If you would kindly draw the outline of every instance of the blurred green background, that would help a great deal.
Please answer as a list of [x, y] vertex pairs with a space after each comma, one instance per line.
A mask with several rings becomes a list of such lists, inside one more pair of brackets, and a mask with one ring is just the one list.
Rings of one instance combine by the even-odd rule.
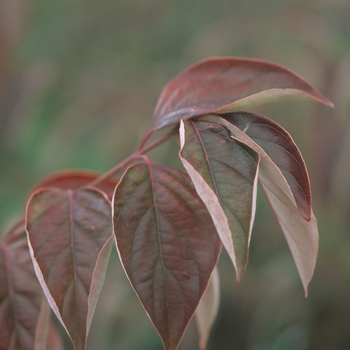
[[[193, 63], [206, 57], [229, 55], [267, 59], [291, 68], [313, 84], [335, 104], [335, 110], [307, 102], [265, 107], [257, 110], [279, 122], [291, 133], [302, 151], [309, 169], [313, 192], [314, 210], [319, 222], [320, 246], [317, 268], [306, 299], [288, 248], [270, 209], [260, 192], [251, 246], [250, 261], [240, 285], [234, 285], [234, 271], [225, 255], [220, 259], [221, 307], [209, 343], [209, 350], [350, 350], [350, 27], [350, 4], [348, 0], [184, 0], [172, 1], [150, 0], [1, 0], [0, 5], [0, 225], [4, 229], [22, 215], [23, 205], [32, 186], [43, 177], [53, 172], [67, 168], [78, 168], [105, 171], [130, 154], [148, 128], [156, 102], [162, 88], [170, 79]], [[114, 251], [112, 256], [107, 278], [91, 329], [88, 349], [162, 350], [161, 342], [128, 283]], [[154, 161], [177, 165], [177, 142], [170, 142], [151, 154]], [[195, 325], [191, 322], [179, 350], [197, 350], [197, 335]]]

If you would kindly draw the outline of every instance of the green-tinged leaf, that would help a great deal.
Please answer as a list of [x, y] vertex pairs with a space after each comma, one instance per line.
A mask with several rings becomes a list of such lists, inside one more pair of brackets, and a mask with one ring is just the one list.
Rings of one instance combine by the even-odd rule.
[[208, 286], [201, 300], [195, 313], [195, 316], [197, 327], [199, 334], [199, 346], [200, 350], [204, 350], [207, 348], [207, 344], [212, 326], [216, 318], [219, 309], [220, 299], [220, 287], [219, 274], [216, 266], [213, 272]]
[[[67, 170], [65, 171], [57, 172], [43, 179], [38, 183], [36, 184], [31, 192], [33, 192], [41, 188], [46, 187], [55, 187], [63, 189], [77, 189], [77, 188], [89, 185], [93, 181], [95, 180], [102, 174], [100, 173], [82, 170]], [[109, 178], [97, 186], [96, 187], [103, 191], [107, 196], [111, 200], [116, 186], [118, 182], [118, 180], [114, 178]]]
[[174, 124], [179, 123], [181, 119], [187, 119], [213, 113], [225, 113], [248, 109], [268, 103], [301, 99], [317, 101], [329, 106], [334, 105], [323, 96], [310, 84], [290, 70], [286, 68], [268, 61], [254, 59], [231, 57], [223, 57], [221, 58], [212, 58], [201, 61], [193, 65], [184, 71], [167, 84], [163, 90], [155, 110], [153, 122], [153, 129], [159, 129]]
[[99, 190], [89, 187], [85, 187], [76, 190], [52, 188], [43, 188], [33, 193], [27, 205], [26, 218], [26, 226], [31, 254], [37, 276], [52, 309], [67, 331], [74, 345], [77, 350], [85, 349], [87, 336], [96, 303], [105, 275], [112, 242], [112, 232], [111, 205], [105, 194]]
[[239, 281], [247, 265], [250, 238], [255, 211], [259, 156], [256, 152], [243, 143], [231, 138], [230, 132], [222, 125], [215, 123], [203, 121], [182, 121], [180, 129], [181, 146], [180, 157], [196, 188], [197, 192], [205, 204], [211, 215], [223, 244], [229, 254], [237, 273], [236, 281]]
[[[243, 142], [260, 154], [261, 158], [259, 173], [259, 182], [275, 214], [287, 241], [303, 284], [306, 295], [307, 293], [307, 287], [312, 277], [316, 262], [318, 250], [318, 235], [317, 222], [310, 205], [308, 221], [302, 216], [299, 211], [302, 206], [295, 201], [296, 196], [298, 203], [303, 200], [297, 194], [293, 193], [285, 177], [280, 169], [276, 164], [281, 164], [281, 159], [277, 159], [276, 163], [269, 157], [271, 149], [268, 146], [267, 152], [243, 131], [223, 118], [223, 122], [235, 137]], [[299, 151], [295, 151], [294, 155], [297, 160], [300, 155]], [[299, 176], [295, 175], [298, 178], [303, 178], [304, 174]], [[262, 147], [268, 143], [261, 142]], [[272, 152], [274, 158], [276, 154]], [[248, 130], [243, 129], [248, 133]]]
[[38, 320], [42, 293], [40, 285], [36, 277], [28, 248], [27, 239], [23, 222], [18, 222], [0, 242], [0, 350], [15, 350], [19, 349], [28, 350], [33, 350], [37, 320]]
[[221, 247], [220, 241], [208, 211], [198, 196], [188, 176], [180, 170], [150, 163], [147, 159], [146, 164], [137, 164], [129, 168], [120, 181], [116, 189], [113, 202], [114, 214], [114, 228], [119, 255], [127, 275], [137, 295], [159, 334], [166, 350], [175, 350], [208, 284], [210, 276], [217, 262]]
[[272, 120], [264, 116], [251, 113], [239, 112], [221, 115], [226, 120], [240, 129], [265, 151], [267, 155], [279, 168], [289, 185], [294, 197], [300, 213], [306, 220], [310, 220], [312, 206], [310, 182], [306, 166], [302, 156], [297, 146], [288, 132], [278, 124]]

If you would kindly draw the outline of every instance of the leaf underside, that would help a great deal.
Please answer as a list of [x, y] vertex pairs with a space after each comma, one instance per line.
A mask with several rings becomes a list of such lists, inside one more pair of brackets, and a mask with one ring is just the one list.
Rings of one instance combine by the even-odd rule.
[[300, 213], [308, 222], [311, 217], [312, 200], [311, 199], [311, 190], [309, 178], [305, 163], [299, 150], [289, 133], [278, 124], [272, 120], [264, 116], [246, 112], [238, 112], [222, 115], [221, 117], [241, 130], [251, 139], [265, 151], [268, 156], [279, 168], [291, 189]]
[[259, 180], [262, 188], [273, 210], [279, 224], [283, 232], [291, 252], [302, 282], [306, 297], [308, 293], [308, 287], [315, 269], [319, 243], [319, 237], [316, 218], [311, 210], [310, 220], [308, 221], [301, 217], [295, 205], [294, 204], [281, 188], [277, 186], [275, 182], [269, 177], [264, 174]]
[[295, 262], [304, 287], [305, 295], [315, 267], [318, 250], [318, 235], [317, 222], [311, 207], [311, 192], [306, 167], [299, 151], [289, 134], [274, 122], [265, 117], [249, 113], [233, 113], [229, 115], [223, 115], [222, 121], [234, 136], [256, 151], [261, 157], [259, 176], [259, 182], [271, 206], [285, 236]]
[[32, 256], [37, 276], [45, 293], [51, 307], [67, 331], [76, 349], [85, 349], [87, 335], [100, 288], [104, 278], [112, 240], [111, 206], [106, 196], [99, 190], [87, 186], [76, 190], [53, 188], [41, 188], [33, 194], [28, 202], [26, 216], [26, 228]]
[[176, 349], [207, 285], [212, 271], [217, 262], [221, 247], [221, 243], [209, 214], [192, 185], [188, 176], [180, 170], [148, 162], [137, 164], [128, 169], [117, 186], [113, 202], [114, 228], [118, 250], [125, 271], [137, 295], [163, 341], [164, 348], [168, 350]]
[[317, 101], [329, 106], [334, 105], [323, 96], [310, 84], [289, 69], [267, 61], [252, 59], [232, 57], [223, 57], [221, 58], [212, 58], [201, 61], [193, 65], [181, 73], [166, 85], [162, 92], [155, 109], [152, 127], [156, 130], [174, 124], [180, 123], [180, 119], [187, 119], [214, 113], [220, 114], [225, 113], [250, 109], [268, 103], [283, 102], [297, 99]]
[[182, 122], [180, 130], [181, 146], [180, 157], [186, 170], [190, 175], [199, 195], [207, 207], [212, 217], [224, 246], [229, 254], [237, 272], [237, 282], [239, 281], [247, 265], [250, 238], [255, 212], [256, 191], [259, 159], [259, 155], [253, 150], [237, 140], [232, 138], [230, 132], [222, 125], [211, 122], [190, 120]]

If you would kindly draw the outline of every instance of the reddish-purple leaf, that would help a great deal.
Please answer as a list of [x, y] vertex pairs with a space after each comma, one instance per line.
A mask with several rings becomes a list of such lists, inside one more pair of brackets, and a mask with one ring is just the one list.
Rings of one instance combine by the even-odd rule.
[[[45, 178], [35, 185], [33, 190], [30, 192], [33, 192], [41, 188], [46, 187], [55, 187], [63, 189], [77, 189], [77, 188], [89, 185], [92, 181], [96, 180], [102, 173], [80, 170], [69, 170], [55, 173]], [[97, 186], [94, 186], [106, 193], [109, 199], [112, 199], [113, 194], [116, 186], [118, 182], [118, 180], [114, 178], [109, 178], [102, 183]]]
[[191, 318], [206, 288], [213, 269], [217, 262], [221, 246], [219, 238], [209, 214], [193, 187], [188, 176], [182, 171], [164, 166], [152, 164], [148, 161], [144, 164], [136, 164], [128, 169], [117, 186], [113, 202], [114, 214], [114, 228], [119, 254], [126, 273], [133, 287], [162, 340], [166, 350], [176, 349]]
[[204, 350], [207, 348], [207, 344], [212, 326], [216, 318], [219, 309], [220, 299], [220, 287], [219, 274], [216, 266], [213, 272], [208, 286], [201, 300], [195, 313], [195, 317], [198, 331], [199, 335], [199, 346], [200, 350]]
[[34, 345], [36, 326], [39, 314], [42, 291], [39, 283], [36, 277], [28, 248], [26, 235], [23, 222], [18, 222], [0, 242], [0, 350], [18, 350], [16, 349], [30, 350], [34, 349]]
[[302, 156], [297, 146], [288, 132], [278, 124], [272, 120], [264, 116], [251, 113], [239, 112], [222, 115], [224, 119], [236, 126], [247, 135], [266, 152], [268, 156], [278, 167], [287, 181], [290, 187], [301, 215], [308, 221], [310, 220], [312, 204], [310, 182], [306, 166]]
[[[222, 118], [223, 122], [235, 137], [243, 142], [260, 154], [261, 158], [259, 173], [259, 182], [274, 212], [284, 234], [289, 246], [295, 262], [304, 287], [305, 293], [307, 296], [307, 287], [312, 277], [316, 262], [318, 250], [318, 235], [317, 222], [310, 206], [309, 222], [300, 214], [296, 200], [291, 188], [281, 170], [269, 156], [266, 151], [244, 132], [249, 130], [241, 129]], [[297, 151], [296, 158], [300, 156], [299, 151]], [[281, 165], [281, 159], [275, 161]], [[298, 201], [302, 200], [299, 197]]]
[[254, 220], [259, 156], [256, 152], [242, 143], [232, 138], [228, 129], [219, 124], [210, 122], [193, 120], [181, 122], [180, 132], [181, 148], [180, 157], [183, 164], [192, 179], [198, 193], [207, 207], [217, 228], [219, 236], [235, 267], [237, 275], [236, 279], [238, 283], [245, 269], [248, 261], [248, 255], [252, 226]]
[[186, 119], [213, 113], [226, 113], [240, 110], [244, 110], [264, 104], [274, 102], [282, 102], [299, 99], [306, 99], [318, 101], [329, 106], [334, 106], [310, 84], [290, 70], [276, 64], [262, 60], [232, 57], [224, 57], [222, 58], [212, 58], [201, 61], [191, 66], [168, 83], [163, 90], [155, 110], [153, 122], [153, 129], [159, 129], [175, 123], [179, 123], [181, 119]]
[[51, 309], [44, 294], [42, 292], [42, 298], [39, 316], [36, 327], [35, 338], [34, 350], [63, 350], [63, 341], [61, 336], [53, 322], [51, 320]]
[[35, 192], [31, 197], [27, 205], [26, 218], [26, 228], [35, 271], [51, 307], [67, 331], [74, 345], [77, 350], [85, 349], [86, 339], [99, 293], [104, 279], [112, 241], [112, 230], [111, 205], [104, 193], [99, 190], [89, 187], [85, 187], [76, 190], [52, 188], [42, 188]]

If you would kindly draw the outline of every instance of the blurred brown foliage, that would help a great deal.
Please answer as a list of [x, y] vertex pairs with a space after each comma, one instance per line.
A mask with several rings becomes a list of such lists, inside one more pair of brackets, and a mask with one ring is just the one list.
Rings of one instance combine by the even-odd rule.
[[[52, 1], [42, 0], [3, 0], [0, 5], [0, 224], [5, 228], [20, 215], [27, 195], [34, 183], [52, 172], [66, 168], [86, 168], [105, 171], [130, 153], [147, 129], [160, 91], [171, 78], [194, 62], [207, 57], [230, 55], [267, 59], [291, 68], [313, 84], [335, 104], [335, 111], [309, 103], [265, 107], [257, 111], [275, 119], [292, 134], [306, 159], [312, 183], [315, 213], [319, 221], [320, 239], [319, 259], [307, 300], [303, 295], [302, 287], [286, 244], [269, 208], [263, 198], [259, 196], [248, 269], [240, 284], [234, 285], [234, 271], [224, 254], [220, 262], [222, 293], [221, 309], [210, 340], [209, 349], [286, 350], [344, 350], [350, 348], [350, 124], [350, 3], [346, 0], [246, 0], [185, 0], [166, 2], [159, 0], [73, 0]], [[114, 253], [111, 260], [109, 273], [91, 330], [89, 349], [161, 349], [160, 341], [132, 291]], [[151, 154], [158, 162], [177, 164], [177, 144], [171, 142]], [[191, 324], [179, 349], [196, 349], [197, 335], [195, 326]]]

